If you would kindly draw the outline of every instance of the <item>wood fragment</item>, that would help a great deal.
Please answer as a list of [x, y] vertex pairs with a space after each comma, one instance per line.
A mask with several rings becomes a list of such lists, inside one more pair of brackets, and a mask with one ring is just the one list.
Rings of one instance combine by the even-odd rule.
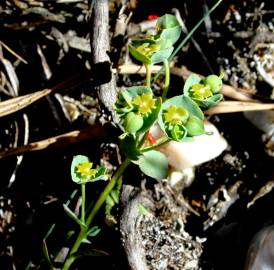
[[144, 247], [142, 246], [142, 242], [140, 233], [138, 229], [141, 213], [140, 215], [139, 207], [140, 205], [144, 206], [151, 203], [140, 191], [129, 185], [123, 185], [123, 190], [121, 196], [121, 201], [124, 208], [120, 222], [120, 230], [129, 265], [131, 270], [147, 270], [149, 269], [146, 262], [145, 253]]
[[115, 85], [115, 79], [112, 73], [111, 69], [111, 65], [109, 55], [110, 48], [109, 37], [109, 0], [94, 0], [93, 3], [92, 13], [91, 28], [91, 44], [92, 58], [94, 78], [94, 82], [98, 84], [99, 99], [104, 105], [112, 114], [114, 117], [114, 104], [116, 101], [117, 93]]

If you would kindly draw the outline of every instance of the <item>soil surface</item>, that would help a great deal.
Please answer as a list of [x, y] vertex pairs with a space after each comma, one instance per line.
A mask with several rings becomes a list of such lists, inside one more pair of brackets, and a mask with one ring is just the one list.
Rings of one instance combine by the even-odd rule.
[[[173, 190], [168, 183], [158, 183], [153, 179], [146, 179], [146, 184], [141, 187], [143, 177], [135, 166], [131, 165], [125, 174], [124, 182], [146, 191], [154, 206], [145, 208], [140, 223], [140, 231], [149, 269], [193, 269], [211, 270], [243, 269], [248, 248], [255, 233], [274, 222], [274, 197], [273, 144], [269, 144], [270, 138], [250, 122], [242, 112], [211, 116], [207, 118], [216, 126], [230, 145], [219, 157], [195, 168], [195, 179], [189, 187]], [[0, 151], [6, 150], [98, 124], [102, 115], [92, 77], [89, 39], [90, 31], [90, 3], [86, 1], [41, 1], [5, 0], [0, 3], [0, 95], [1, 101], [59, 85], [57, 91], [17, 112], [0, 118]], [[107, 133], [86, 140], [37, 151], [28, 151], [18, 156], [1, 157], [0, 164], [1, 181], [0, 190], [0, 269], [49, 269], [45, 256], [45, 242], [49, 253], [55, 256], [73, 243], [74, 233], [78, 228], [63, 211], [63, 204], [68, 203], [77, 213], [79, 206], [80, 190], [70, 179], [70, 164], [74, 155], [81, 154], [89, 156], [96, 165], [103, 164], [113, 171], [122, 159], [118, 144], [119, 131], [109, 122], [106, 126]], [[203, 75], [224, 72], [224, 82], [236, 88], [242, 88], [253, 98], [269, 104], [274, 98], [272, 80], [265, 76], [265, 72], [274, 79], [274, 13], [272, 0], [258, 1], [237, 1], [229, 0], [222, 2], [185, 45], [173, 62], [176, 67], [186, 66], [189, 70]], [[111, 59], [114, 67], [134, 62], [129, 56], [126, 48], [129, 40], [134, 37], [130, 31], [151, 17], [179, 11], [186, 27], [190, 31], [215, 1], [145, 0], [116, 1], [110, 0], [110, 15]], [[104, 210], [99, 213], [95, 224], [102, 229], [86, 248], [93, 256], [79, 259], [72, 269], [87, 269], [86, 265], [99, 265], [98, 269], [129, 269], [119, 230], [119, 220], [122, 210], [117, 206], [113, 212], [113, 217], [106, 219]], [[144, 83], [144, 76], [136, 74], [128, 75], [120, 74], [115, 77], [118, 87]], [[131, 18], [124, 36], [115, 36], [115, 25], [120, 11]], [[87, 204], [92, 204], [104, 186], [104, 182], [97, 182], [87, 187]], [[169, 95], [177, 95], [185, 82], [180, 77], [172, 75]], [[129, 2], [122, 11], [122, 2]], [[56, 260], [55, 265], [57, 270], [61, 263]], [[154, 84], [156, 91], [162, 82]], [[135, 37], [146, 34], [138, 32]], [[21, 61], [20, 56], [28, 62]]]

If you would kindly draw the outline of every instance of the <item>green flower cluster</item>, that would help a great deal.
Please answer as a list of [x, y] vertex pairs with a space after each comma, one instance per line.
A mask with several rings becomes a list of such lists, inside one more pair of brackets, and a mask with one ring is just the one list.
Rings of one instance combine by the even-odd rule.
[[163, 103], [161, 111], [158, 118], [159, 125], [169, 138], [173, 140], [180, 141], [184, 140], [187, 137], [191, 137], [199, 135], [204, 134], [204, 116], [197, 104], [192, 101], [189, 97], [182, 95], [176, 96], [167, 100]]
[[174, 49], [173, 44], [177, 41], [180, 36], [181, 32], [181, 28], [176, 18], [173, 15], [167, 14], [158, 19], [156, 27], [157, 31], [156, 35], [149, 36], [148, 38], [140, 40], [133, 40], [131, 44], [129, 44], [129, 50], [133, 57], [145, 65], [149, 65], [159, 63], [169, 58], [172, 53]]
[[115, 105], [115, 109], [120, 119], [120, 123], [124, 132], [120, 137], [122, 139], [131, 134], [134, 135], [138, 132], [144, 132], [157, 118], [157, 112], [160, 105], [160, 98], [157, 99], [153, 97], [152, 90], [148, 87], [140, 86], [135, 87], [131, 87], [127, 89], [120, 92], [118, 99]]
[[184, 87], [184, 94], [192, 99], [200, 106], [204, 108], [208, 108], [216, 105], [223, 97], [221, 93], [220, 95], [220, 91], [222, 87], [222, 83], [223, 73], [219, 76], [215, 75], [210, 75], [203, 79], [199, 76], [195, 74], [192, 74], [187, 80]]

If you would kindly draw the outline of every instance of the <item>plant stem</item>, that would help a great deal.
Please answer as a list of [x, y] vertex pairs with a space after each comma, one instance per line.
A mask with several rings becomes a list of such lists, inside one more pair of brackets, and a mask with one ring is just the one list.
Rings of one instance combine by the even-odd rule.
[[164, 63], [165, 75], [165, 82], [164, 84], [162, 98], [163, 102], [165, 101], [169, 87], [170, 83], [170, 71], [169, 62], [166, 58], [163, 63]]
[[[118, 180], [121, 176], [127, 167], [130, 163], [130, 159], [126, 158], [120, 166], [109, 182], [108, 184], [100, 195], [90, 213], [88, 217], [86, 223], [88, 229], [93, 220], [95, 216], [105, 201], [107, 197], [114, 187]], [[76, 257], [72, 256], [78, 249], [80, 246], [82, 241], [86, 236], [86, 230], [82, 229], [81, 229], [75, 242], [66, 260], [62, 269], [63, 270], [68, 270], [73, 262], [74, 262], [75, 258]]]
[[88, 227], [89, 227], [94, 218], [94, 217], [97, 213], [102, 205], [105, 201], [107, 197], [112, 190], [116, 184], [118, 180], [121, 176], [127, 167], [130, 163], [131, 162], [130, 159], [126, 158], [120, 166], [119, 168], [113, 176], [112, 178], [104, 190], [100, 195], [100, 196], [96, 202], [90, 214], [89, 215], [86, 223]]
[[82, 184], [81, 185], [81, 194], [82, 198], [81, 207], [81, 221], [84, 225], [85, 223], [85, 183], [84, 183]]
[[151, 87], [151, 65], [145, 65], [146, 71], [146, 85], [147, 87]]
[[141, 148], [141, 152], [146, 152], [151, 150], [155, 150], [154, 149], [164, 145], [169, 142], [171, 141], [171, 139], [164, 137], [163, 137], [159, 139], [156, 144], [153, 145], [142, 149]]

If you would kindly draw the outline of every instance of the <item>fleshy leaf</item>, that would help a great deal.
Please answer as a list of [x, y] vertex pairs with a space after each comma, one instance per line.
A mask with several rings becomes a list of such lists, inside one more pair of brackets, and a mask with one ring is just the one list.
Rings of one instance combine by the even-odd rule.
[[157, 119], [161, 108], [161, 98], [157, 98], [156, 102], [155, 103], [155, 107], [150, 114], [144, 116], [143, 121], [144, 119], [144, 122], [142, 128], [137, 132], [142, 133], [143, 133], [150, 129], [150, 128]]
[[90, 177], [85, 177], [81, 176], [81, 174], [77, 172], [77, 168], [79, 165], [86, 164], [90, 163], [89, 158], [85, 156], [81, 155], [76, 155], [78, 156], [74, 156], [71, 166], [71, 176], [73, 181], [78, 184], [83, 184], [88, 182], [92, 182], [100, 180], [104, 180], [104, 176], [106, 173], [106, 168], [102, 167], [94, 169], [91, 170], [95, 173], [94, 174], [93, 176], [92, 173]]
[[174, 15], [169, 14], [165, 14], [165, 15], [159, 18], [157, 22], [157, 28], [159, 32], [159, 36], [161, 40], [162, 39], [168, 40], [173, 44], [179, 39], [181, 32], [181, 27], [178, 21]]
[[170, 131], [172, 138], [176, 141], [181, 141], [185, 138], [188, 133], [188, 132], [185, 126], [181, 125], [176, 125], [172, 127]]
[[169, 48], [164, 49], [154, 53], [151, 57], [151, 63], [155, 64], [163, 62], [163, 61], [168, 59], [172, 53], [174, 48], [173, 47], [169, 47]]
[[134, 58], [139, 61], [146, 65], [148, 65], [152, 63], [150, 58], [143, 54], [138, 51], [135, 47], [130, 44], [129, 45], [129, 51]]
[[181, 34], [181, 26], [177, 26], [172, 28], [162, 30], [160, 36], [161, 39], [165, 39], [170, 41], [172, 44], [176, 44], [175, 43], [179, 38]]
[[172, 28], [180, 25], [179, 24], [179, 23], [175, 16], [170, 14], [166, 14], [162, 16], [157, 20], [157, 29], [161, 30], [166, 29]]
[[208, 98], [203, 100], [195, 99], [193, 98], [192, 100], [196, 102], [198, 106], [205, 108], [209, 108], [215, 106], [223, 99], [223, 95], [221, 94], [216, 94]]
[[133, 99], [135, 96], [144, 94], [148, 94], [153, 93], [150, 87], [142, 86], [133, 86], [128, 88], [124, 91], [127, 91], [128, 95]]
[[136, 143], [136, 141], [133, 135], [130, 134], [121, 140], [121, 148], [122, 150], [129, 159], [134, 160], [138, 160], [139, 155], [140, 157], [140, 152], [137, 148]]
[[[177, 127], [174, 129], [175, 125], [170, 124], [166, 122], [164, 118], [164, 114], [170, 107], [175, 106], [178, 108], [182, 107], [183, 108], [188, 111], [189, 117], [194, 116], [201, 120], [202, 122], [204, 119], [204, 115], [200, 108], [199, 108], [197, 104], [188, 97], [183, 95], [179, 95], [181, 96], [176, 96], [169, 99], [164, 102], [161, 109], [160, 114], [159, 112], [158, 122], [161, 128], [166, 134], [171, 139], [180, 141], [186, 138], [184, 137], [187, 136], [191, 136], [190, 134], [186, 134], [183, 132], [185, 128], [181, 128], [181, 129]], [[184, 122], [180, 124], [184, 126]]]
[[105, 212], [106, 218], [110, 220], [115, 222], [116, 223], [115, 217], [113, 216], [111, 212], [114, 206], [118, 204], [119, 204], [119, 200], [121, 191], [122, 183], [122, 178], [120, 178], [117, 182], [114, 188], [107, 197], [105, 203]]
[[167, 177], [168, 165], [168, 161], [165, 155], [158, 151], [152, 150], [150, 151], [144, 152], [138, 161], [138, 164], [141, 171], [145, 174], [153, 178], [158, 179], [163, 179]]
[[83, 179], [79, 176], [80, 175], [76, 173], [76, 167], [80, 164], [85, 163], [89, 163], [90, 161], [88, 157], [86, 156], [80, 155], [76, 155], [78, 156], [74, 156], [73, 159], [71, 166], [71, 174], [72, 180], [76, 183], [81, 183]]
[[138, 114], [131, 112], [129, 112], [126, 116], [124, 120], [123, 126], [125, 131], [125, 132], [129, 133], [134, 134], [139, 130], [142, 128], [144, 122], [142, 116]]
[[201, 79], [197, 74], [191, 74], [187, 79], [184, 85], [183, 92], [185, 95], [189, 96], [189, 91], [193, 85], [200, 83]]
[[188, 122], [185, 125], [185, 126], [187, 130], [188, 135], [193, 136], [201, 135], [205, 133], [204, 124], [203, 120], [200, 119], [193, 115], [192, 114], [189, 118]]

